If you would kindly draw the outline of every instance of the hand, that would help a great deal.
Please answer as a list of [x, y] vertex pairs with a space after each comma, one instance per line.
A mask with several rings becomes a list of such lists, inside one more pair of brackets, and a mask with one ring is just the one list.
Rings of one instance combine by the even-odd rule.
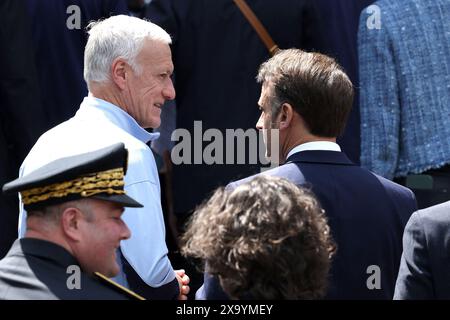
[[185, 274], [185, 270], [181, 269], [182, 270], [175, 270], [176, 277], [178, 281], [180, 289], [180, 293], [178, 297], [178, 300], [188, 300], [187, 295], [190, 291], [189, 282], [190, 282], [190, 278]]

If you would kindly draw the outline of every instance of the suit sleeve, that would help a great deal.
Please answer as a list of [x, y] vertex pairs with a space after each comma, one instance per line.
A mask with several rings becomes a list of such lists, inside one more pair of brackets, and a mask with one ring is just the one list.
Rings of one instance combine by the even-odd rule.
[[420, 213], [416, 212], [411, 217], [406, 226], [403, 238], [403, 253], [401, 259], [400, 267], [395, 289], [394, 300], [420, 299], [434, 299], [431, 269], [429, 262], [429, 256], [428, 247], [423, 224], [421, 218]]
[[369, 27], [367, 21], [371, 16], [364, 9], [360, 16], [358, 36], [358, 48], [360, 87], [361, 147], [361, 166], [389, 179], [393, 178], [397, 165], [399, 150], [399, 135], [400, 107], [395, 62], [392, 45], [389, 35], [389, 18], [385, 10], [381, 12], [381, 25], [379, 29]]

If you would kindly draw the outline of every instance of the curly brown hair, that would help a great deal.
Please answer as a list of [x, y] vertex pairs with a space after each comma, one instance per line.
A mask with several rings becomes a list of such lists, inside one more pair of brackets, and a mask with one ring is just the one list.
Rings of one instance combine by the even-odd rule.
[[219, 188], [210, 199], [197, 209], [189, 222], [186, 232], [182, 239], [182, 250], [183, 255], [201, 259], [206, 262], [207, 272], [218, 277], [225, 292], [232, 298], [240, 299], [249, 297], [257, 299], [318, 299], [326, 293], [327, 279], [331, 258], [335, 251], [335, 245], [331, 237], [326, 217], [317, 200], [308, 190], [299, 187], [285, 179], [271, 176], [258, 176], [231, 191]]

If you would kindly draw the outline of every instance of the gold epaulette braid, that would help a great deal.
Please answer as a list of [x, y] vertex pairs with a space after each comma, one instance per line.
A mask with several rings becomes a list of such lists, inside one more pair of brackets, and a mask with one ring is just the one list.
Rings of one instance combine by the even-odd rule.
[[122, 167], [114, 169], [86, 175], [80, 178], [68, 181], [57, 183], [44, 187], [39, 187], [27, 190], [21, 192], [22, 202], [27, 205], [47, 200], [51, 198], [59, 198], [64, 197], [70, 194], [79, 194], [83, 197], [89, 197], [98, 193], [119, 194], [125, 194], [123, 188], [119, 189], [114, 189], [114, 187], [123, 187], [124, 185], [123, 176], [124, 178], [124, 171]]

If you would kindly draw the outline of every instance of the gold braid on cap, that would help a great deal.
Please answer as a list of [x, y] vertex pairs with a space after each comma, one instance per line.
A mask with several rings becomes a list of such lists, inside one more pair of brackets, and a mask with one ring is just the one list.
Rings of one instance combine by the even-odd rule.
[[[89, 174], [73, 180], [53, 184], [43, 187], [38, 187], [27, 190], [21, 192], [22, 202], [26, 205], [45, 201], [51, 198], [59, 198], [64, 197], [70, 194], [79, 194], [83, 197], [89, 197], [98, 193], [119, 194], [126, 194], [123, 189], [124, 183], [123, 179], [124, 175], [123, 167], [95, 173]], [[114, 187], [121, 187], [121, 189], [114, 189]]]

